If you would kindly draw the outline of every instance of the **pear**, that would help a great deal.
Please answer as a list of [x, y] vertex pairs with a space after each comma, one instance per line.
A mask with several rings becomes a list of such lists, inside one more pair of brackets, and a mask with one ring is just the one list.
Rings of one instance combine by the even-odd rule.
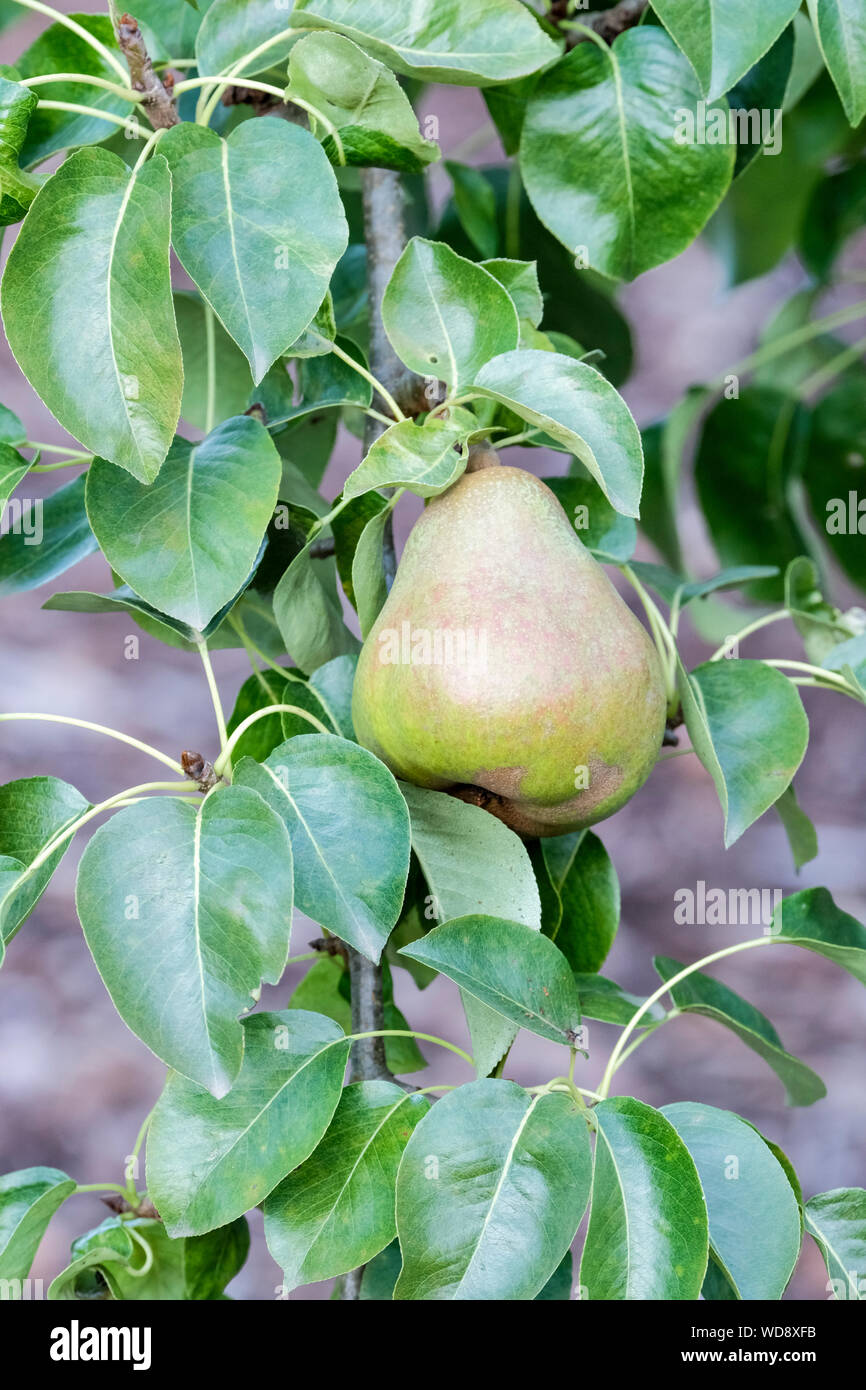
[[594, 824], [616, 812], [646, 780], [658, 756], [665, 728], [666, 702], [662, 669], [654, 644], [576, 533], [558, 500], [540, 480], [522, 469], [500, 465], [496, 454], [474, 450], [474, 466], [443, 494], [431, 501], [409, 535], [391, 592], [362, 648], [353, 693], [353, 718], [358, 739], [400, 778], [422, 787], [443, 790], [485, 807], [522, 836], [555, 836]]

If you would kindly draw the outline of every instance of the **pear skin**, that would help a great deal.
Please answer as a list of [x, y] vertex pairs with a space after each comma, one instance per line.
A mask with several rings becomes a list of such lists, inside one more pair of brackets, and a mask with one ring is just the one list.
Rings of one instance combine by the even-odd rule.
[[535, 475], [511, 466], [483, 466], [466, 474], [444, 494], [430, 501], [408, 538], [391, 592], [363, 646], [354, 686], [353, 716], [358, 739], [400, 778], [424, 787], [448, 791], [483, 806], [524, 836], [555, 836], [588, 826], [615, 813], [646, 780], [658, 756], [665, 728], [666, 704], [662, 669], [653, 642], [579, 538], [556, 497]]

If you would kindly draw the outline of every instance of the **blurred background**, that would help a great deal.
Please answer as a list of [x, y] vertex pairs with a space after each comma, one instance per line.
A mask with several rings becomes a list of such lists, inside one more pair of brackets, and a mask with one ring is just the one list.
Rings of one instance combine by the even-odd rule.
[[[726, 852], [722, 845], [722, 815], [711, 780], [694, 757], [664, 763], [623, 811], [597, 828], [617, 868], [622, 888], [622, 923], [604, 972], [637, 995], [657, 987], [651, 959], [657, 952], [689, 961], [754, 934], [748, 926], [677, 926], [674, 893], [703, 881], [710, 887], [779, 889], [786, 894], [811, 885], [828, 885], [840, 907], [866, 921], [866, 716], [861, 706], [818, 690], [803, 695], [812, 725], [810, 748], [796, 784], [800, 803], [816, 825], [821, 853], [797, 875], [780, 821], [770, 812]], [[101, 984], [77, 923], [73, 899], [76, 866], [88, 831], [80, 836], [7, 956], [0, 994], [0, 1172], [37, 1164], [60, 1167], [82, 1183], [117, 1181], [142, 1120], [161, 1090], [165, 1068], [125, 1029]], [[732, 958], [713, 972], [770, 1016], [786, 1046], [823, 1076], [829, 1095], [809, 1109], [787, 1109], [775, 1074], [729, 1033], [705, 1019], [682, 1017], [649, 1040], [618, 1074], [619, 1090], [655, 1105], [690, 1099], [737, 1110], [789, 1154], [807, 1196], [839, 1186], [866, 1185], [866, 993], [851, 977], [812, 953], [781, 948]], [[213, 716], [199, 662], [142, 634], [126, 615], [92, 616], [41, 611], [41, 603], [56, 589], [105, 589], [110, 582], [104, 561], [93, 557], [45, 588], [0, 602], [0, 709], [62, 713], [119, 727], [176, 755], [184, 748], [218, 751]], [[621, 289], [617, 303], [631, 326], [634, 356], [623, 392], [641, 427], [662, 418], [691, 384], [712, 379], [754, 348], [764, 323], [807, 279], [795, 255], [786, 255], [773, 271], [734, 286], [719, 238], [699, 240], [686, 254]], [[149, 760], [116, 743], [58, 725], [0, 725], [0, 782], [40, 774], [61, 775], [94, 802], [150, 775]], [[441, 148], [473, 164], [494, 163], [502, 154], [482, 98], [476, 90], [449, 88], [426, 92], [422, 109], [438, 119]], [[396, 971], [396, 1001], [413, 1027], [467, 1044], [468, 1036], [456, 987], [443, 978], [421, 993], [407, 974]], [[51, 1224], [32, 1273], [49, 1281], [67, 1262], [69, 1242], [108, 1214], [97, 1197], [84, 1195], [68, 1200]], [[3, 341], [0, 345], [0, 400], [22, 417], [31, 438], [59, 444], [69, 441], [24, 381]], [[229, 1289], [236, 1299], [271, 1299], [281, 1276], [265, 1247], [258, 1213], [251, 1214], [253, 1245], [248, 1264]], [[558, 1048], [522, 1033], [504, 1074], [529, 1085], [561, 1068]], [[707, 577], [719, 568], [688, 483], [682, 529], [692, 572]], [[808, 1238], [787, 1298], [826, 1299], [826, 1270]], [[332, 498], [360, 457], [358, 440], [342, 431], [321, 491]], [[600, 1077], [616, 1029], [591, 1023], [589, 1062], [579, 1064], [578, 1082], [592, 1088]], [[242, 651], [219, 651], [212, 658], [226, 708], [250, 670]], [[749, 640], [748, 656], [800, 655], [793, 629], [781, 623]], [[44, 25], [33, 15], [0, 36], [0, 59], [9, 63]], [[431, 1065], [420, 1084], [469, 1079], [460, 1062], [426, 1046]], [[565, 472], [566, 457], [514, 449], [508, 459], [544, 476]], [[706, 657], [710, 649], [686, 620], [682, 640], [689, 667]], [[264, 1007], [283, 1007], [304, 966], [262, 997]], [[433, 205], [440, 209], [451, 192], [445, 171], [435, 168], [429, 180]], [[398, 550], [421, 505], [409, 498], [397, 510]], [[847, 268], [866, 271], [866, 238], [854, 238], [844, 255]], [[300, 953], [319, 929], [297, 916], [291, 950]], [[858, 600], [840, 574], [834, 574], [833, 598], [843, 609]], [[329, 1283], [294, 1292], [292, 1299], [327, 1299]], [[827, 312], [851, 300], [844, 290], [821, 301]], [[140, 637], [139, 659], [125, 659], [125, 638]], [[53, 489], [55, 478], [35, 477], [29, 495]], [[62, 3], [62, 10], [96, 11], [101, 5]], [[659, 558], [642, 542], [639, 558]]]

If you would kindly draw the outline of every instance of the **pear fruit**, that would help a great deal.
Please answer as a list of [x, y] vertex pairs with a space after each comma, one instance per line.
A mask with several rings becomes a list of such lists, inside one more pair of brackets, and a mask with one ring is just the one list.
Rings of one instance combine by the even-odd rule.
[[616, 812], [646, 780], [658, 756], [665, 728], [666, 702], [662, 668], [652, 641], [576, 533], [559, 502], [547, 486], [525, 470], [501, 465], [493, 452], [473, 450], [474, 464], [448, 491], [430, 501], [409, 536], [391, 592], [362, 648], [353, 691], [353, 718], [358, 739], [401, 779], [482, 805], [523, 836], [555, 836], [590, 825]]

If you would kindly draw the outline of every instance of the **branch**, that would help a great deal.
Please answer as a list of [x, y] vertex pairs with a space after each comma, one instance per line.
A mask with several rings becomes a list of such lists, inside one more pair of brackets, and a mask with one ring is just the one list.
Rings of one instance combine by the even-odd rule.
[[[398, 174], [379, 168], [365, 168], [361, 174], [367, 255], [367, 268], [370, 309], [370, 367], [373, 374], [409, 414], [423, 399], [422, 409], [430, 408], [423, 394], [425, 382], [407, 370], [394, 351], [384, 331], [381, 310], [384, 293], [405, 244], [402, 193]], [[384, 1030], [382, 970], [349, 946], [347, 950], [350, 974], [353, 1034]], [[392, 1078], [386, 1064], [383, 1037], [372, 1037], [353, 1043], [351, 1081]], [[340, 1284], [340, 1301], [358, 1301], [363, 1272], [362, 1268], [347, 1273]], [[389, 588], [396, 568], [392, 523], [389, 515], [384, 541], [385, 572]], [[385, 429], [383, 422], [368, 416], [365, 433], [364, 448], [368, 450]]]
[[291, 106], [267, 93], [241, 85], [227, 87], [221, 98], [222, 105], [226, 107], [245, 104], [250, 105], [255, 116], [272, 115], [306, 128], [308, 124], [306, 113], [297, 107]]
[[125, 12], [120, 18], [117, 30], [119, 45], [127, 61], [132, 89], [145, 94], [142, 106], [155, 130], [168, 128], [180, 122], [171, 92], [174, 80], [167, 76], [165, 82], [161, 81], [155, 72], [137, 20]]
[[[622, 0], [609, 9], [592, 14], [581, 16], [579, 22], [592, 29], [609, 44], [623, 32], [638, 23], [647, 7], [649, 0]], [[574, 17], [568, 15], [567, 0], [555, 0], [549, 15], [554, 23]], [[566, 44], [569, 49], [588, 40], [586, 35], [574, 30], [568, 30], [566, 37]]]
[[[367, 258], [367, 273], [370, 303], [370, 368], [374, 375], [389, 391], [407, 415], [416, 415], [431, 408], [432, 403], [426, 393], [427, 382], [410, 371], [398, 358], [384, 330], [381, 311], [385, 290], [406, 243], [403, 214], [403, 198], [399, 175], [387, 169], [367, 168], [362, 171], [362, 188]], [[382, 425], [369, 417], [365, 439], [366, 449], [382, 432]], [[387, 411], [387, 403], [380, 401], [379, 408]]]

